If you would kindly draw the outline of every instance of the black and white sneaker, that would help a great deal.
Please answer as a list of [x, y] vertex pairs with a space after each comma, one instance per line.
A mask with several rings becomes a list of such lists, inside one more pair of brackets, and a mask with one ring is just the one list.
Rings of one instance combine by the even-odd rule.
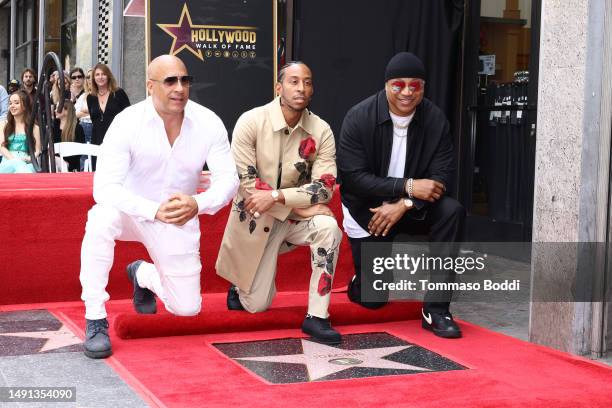
[[142, 260], [138, 260], [127, 265], [126, 271], [129, 278], [133, 285], [133, 304], [137, 313], [142, 314], [156, 314], [156, 301], [154, 293], [150, 290], [139, 286], [136, 275], [136, 272], [143, 261]]
[[462, 335], [461, 330], [458, 325], [454, 321], [450, 312], [440, 313], [433, 313], [427, 312], [426, 314], [422, 308], [422, 326], [424, 329], [432, 331], [435, 335], [444, 338], [460, 338]]

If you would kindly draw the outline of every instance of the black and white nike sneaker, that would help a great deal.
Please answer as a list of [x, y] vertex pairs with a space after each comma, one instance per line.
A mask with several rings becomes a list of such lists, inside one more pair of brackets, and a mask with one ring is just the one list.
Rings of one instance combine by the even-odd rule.
[[460, 338], [462, 335], [461, 330], [458, 325], [454, 321], [450, 312], [440, 313], [434, 313], [426, 312], [422, 308], [422, 326], [424, 329], [432, 331], [435, 335], [444, 338]]

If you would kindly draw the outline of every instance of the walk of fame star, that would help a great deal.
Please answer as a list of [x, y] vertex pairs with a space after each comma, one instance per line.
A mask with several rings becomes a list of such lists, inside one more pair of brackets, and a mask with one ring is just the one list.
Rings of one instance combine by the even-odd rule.
[[400, 363], [382, 358], [414, 346], [411, 345], [405, 346], [386, 347], [366, 349], [350, 350], [341, 349], [314, 342], [309, 340], [301, 339], [303, 354], [256, 357], [238, 358], [236, 360], [264, 361], [271, 362], [284, 363], [305, 364], [309, 374], [310, 381], [314, 381], [335, 373], [345, 370], [351, 366], [374, 368], [421, 371], [432, 371], [428, 369], [408, 364]]
[[40, 353], [82, 343], [82, 340], [75, 336], [66, 326], [62, 325], [58, 330], [50, 331], [21, 332], [15, 333], [0, 333], [0, 336], [20, 337], [24, 338], [43, 339], [47, 340], [38, 352]]
[[184, 49], [188, 50], [198, 58], [203, 61], [204, 57], [201, 50], [192, 39], [192, 29], [210, 29], [233, 30], [251, 30], [257, 27], [237, 26], [200, 25], [193, 24], [191, 16], [186, 3], [185, 3], [182, 10], [178, 24], [158, 24], [156, 25], [173, 38], [173, 42], [169, 54], [172, 55], [176, 55]]
[[214, 346], [245, 369], [272, 383], [279, 384], [361, 378], [375, 376], [408, 375], [440, 371], [463, 370], [467, 368], [421, 346], [410, 343], [400, 338], [385, 332], [370, 332], [372, 333], [349, 334], [343, 335], [342, 343], [335, 346], [324, 345], [307, 338], [285, 338], [281, 339], [227, 343], [215, 343]]

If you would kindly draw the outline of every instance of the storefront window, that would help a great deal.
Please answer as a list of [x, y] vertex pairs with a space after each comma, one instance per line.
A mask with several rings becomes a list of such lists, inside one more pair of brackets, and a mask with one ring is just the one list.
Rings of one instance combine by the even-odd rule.
[[61, 54], [60, 56], [63, 63], [66, 67], [70, 66], [70, 67], [74, 66], [76, 59], [76, 45], [77, 23], [77, 0], [63, 0], [62, 5], [61, 41]]
[[46, 0], [45, 7], [45, 53], [54, 52], [60, 55], [60, 29], [62, 5], [62, 0]]
[[37, 12], [38, 2], [33, 0], [21, 0], [17, 2], [16, 19], [17, 19], [16, 38], [15, 61], [15, 71], [17, 75], [26, 67], [31, 67], [36, 68], [36, 64], [37, 60], [35, 52], [35, 45], [38, 31], [37, 22]]

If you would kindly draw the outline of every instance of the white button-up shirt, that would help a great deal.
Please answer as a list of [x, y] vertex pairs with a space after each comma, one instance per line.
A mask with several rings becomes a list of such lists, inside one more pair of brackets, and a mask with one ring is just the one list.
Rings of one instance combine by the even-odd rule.
[[[227, 204], [235, 195], [239, 184], [234, 160], [231, 153], [226, 130], [220, 118], [210, 110], [192, 101], [187, 102], [180, 134], [171, 146], [162, 121], [149, 98], [127, 108], [115, 117], [105, 136], [94, 177], [94, 198], [97, 203], [110, 206], [142, 220], [154, 220], [159, 206], [174, 193], [192, 194], [198, 204], [199, 214], [213, 214]], [[211, 172], [211, 186], [205, 192], [197, 194], [201, 172], [206, 162]]]

